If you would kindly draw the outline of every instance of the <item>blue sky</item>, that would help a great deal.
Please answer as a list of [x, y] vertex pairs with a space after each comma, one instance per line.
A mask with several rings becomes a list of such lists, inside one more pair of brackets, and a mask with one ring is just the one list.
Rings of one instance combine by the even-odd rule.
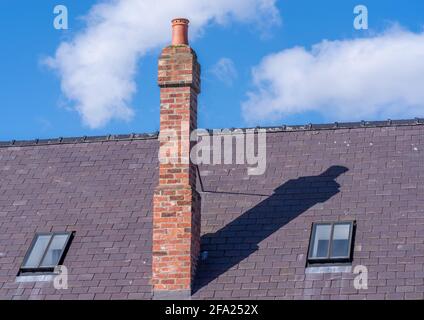
[[[423, 78], [415, 73], [415, 60], [423, 56], [419, 43], [424, 25], [424, 0], [399, 1], [391, 0], [355, 1], [341, 0], [281, 0], [274, 3], [282, 22], [266, 24], [268, 15], [237, 18], [228, 17], [224, 24], [212, 18], [199, 23], [197, 35], [190, 43], [198, 55], [202, 68], [202, 92], [199, 98], [199, 128], [225, 128], [261, 125], [316, 123], [357, 118], [362, 115], [374, 120], [388, 116], [399, 117], [423, 116], [420, 90], [402, 85], [408, 81], [422, 88]], [[67, 78], [59, 67], [54, 70], [43, 62], [48, 57], [55, 57], [56, 62], [61, 60], [55, 53], [60, 44], [70, 42], [87, 29], [84, 17], [98, 1], [4, 0], [0, 2], [0, 35], [2, 42], [0, 53], [0, 99], [2, 114], [0, 118], [0, 140], [46, 138], [50, 137], [152, 132], [159, 129], [159, 90], [157, 86], [157, 60], [161, 46], [154, 44], [137, 56], [133, 79], [137, 87], [137, 92], [129, 96], [126, 107], [133, 109], [133, 116], [124, 121], [118, 116], [113, 116], [100, 125], [82, 120], [82, 114], [75, 111], [75, 101], [69, 100], [69, 91], [61, 90], [61, 82]], [[373, 79], [370, 92], [364, 92], [354, 75], [343, 75], [343, 70], [335, 71], [341, 78], [319, 76], [327, 69], [334, 69], [344, 61], [329, 61], [329, 52], [348, 55], [355, 48], [372, 48], [375, 43], [384, 48], [375, 55], [375, 70], [386, 69], [393, 73], [385, 75], [380, 72], [360, 73], [364, 77]], [[353, 25], [353, 8], [360, 3], [366, 5], [369, 12], [369, 30], [354, 30]], [[53, 28], [53, 8], [59, 4], [66, 5], [69, 11], [69, 30], [57, 30]], [[379, 64], [392, 50], [391, 42], [395, 42], [406, 49], [387, 63], [403, 66], [394, 70]], [[334, 95], [330, 89], [332, 83], [343, 83], [346, 78], [347, 93]], [[298, 70], [309, 88], [291, 85], [296, 81], [292, 77]], [[330, 45], [318, 48], [318, 53], [310, 50], [312, 46], [326, 39], [330, 41]], [[362, 100], [357, 97], [382, 91], [391, 93]], [[365, 110], [357, 110], [354, 106], [370, 100]], [[355, 40], [380, 38], [380, 42], [355, 42]], [[285, 74], [285, 70], [291, 76], [280, 81], [278, 74]], [[329, 83], [324, 90], [319, 86], [319, 82]], [[288, 97], [286, 91], [300, 92]], [[235, 6], [232, 11], [248, 10]], [[396, 24], [402, 31], [391, 31]], [[344, 41], [342, 47], [333, 41]], [[256, 66], [256, 79], [251, 73]], [[407, 59], [402, 55], [413, 51]], [[400, 79], [391, 82], [383, 78]], [[295, 47], [304, 49], [290, 52]], [[264, 57], [274, 57], [264, 62]], [[349, 107], [338, 108], [343, 103]], [[336, 87], [339, 93], [344, 89]], [[152, 30], [139, 30], [146, 33]]]

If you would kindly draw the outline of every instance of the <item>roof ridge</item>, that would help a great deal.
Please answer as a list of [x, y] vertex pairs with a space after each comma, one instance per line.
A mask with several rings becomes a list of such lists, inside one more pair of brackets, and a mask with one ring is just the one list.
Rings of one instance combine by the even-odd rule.
[[407, 119], [391, 120], [393, 119], [374, 121], [364, 121], [364, 120], [356, 122], [339, 122], [319, 124], [312, 124], [312, 123], [301, 125], [287, 125], [277, 126], [263, 127], [249, 128], [244, 130], [253, 129], [258, 129], [260, 128], [269, 130], [269, 132], [294, 131], [306, 131], [327, 130], [350, 129], [367, 128], [388, 127], [405, 126], [409, 126], [424, 125], [424, 118], [415, 118], [413, 119]]
[[154, 133], [150, 133], [138, 134], [134, 133], [130, 134], [112, 134], [100, 136], [91, 136], [69, 137], [63, 137], [48, 139], [21, 140], [0, 141], [0, 148], [11, 147], [38, 146], [52, 145], [67, 144], [88, 143], [101, 142], [122, 141], [145, 140], [157, 139], [158, 135], [158, 131]]
[[[322, 124], [287, 125], [275, 126], [261, 126], [246, 128], [231, 128], [230, 131], [239, 130], [246, 131], [256, 129], [264, 129], [271, 133], [276, 132], [310, 131], [325, 130], [351, 129], [364, 128], [388, 127], [424, 125], [424, 118], [416, 118], [414, 119], [397, 120], [371, 121], [347, 122], [338, 122]], [[63, 137], [48, 139], [18, 140], [0, 141], [0, 148], [32, 146], [40, 146], [64, 144], [89, 143], [99, 142], [122, 141], [145, 140], [158, 139], [159, 132], [155, 132], [153, 133], [146, 133], [138, 134], [134, 133], [130, 134], [121, 134], [97, 136], [89, 136], [71, 137], [63, 138]], [[225, 130], [221, 128], [217, 129], [204, 129], [209, 132], [213, 132], [213, 130]]]

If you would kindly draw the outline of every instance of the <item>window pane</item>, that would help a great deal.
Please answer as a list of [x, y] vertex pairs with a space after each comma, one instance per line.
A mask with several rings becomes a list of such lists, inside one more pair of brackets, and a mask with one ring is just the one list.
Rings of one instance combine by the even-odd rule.
[[43, 260], [41, 266], [45, 267], [52, 266], [56, 266], [58, 263], [62, 252], [67, 240], [68, 236], [69, 235], [56, 235], [53, 239]]
[[349, 239], [351, 224], [337, 224], [335, 225], [334, 226], [332, 248], [331, 253], [331, 257], [347, 257], [349, 254]]
[[41, 259], [42, 258], [51, 237], [51, 235], [40, 235], [39, 237], [38, 235], [36, 242], [33, 247], [29, 256], [25, 263], [24, 267], [38, 267]]
[[323, 258], [327, 257], [330, 237], [331, 231], [331, 225], [316, 225], [315, 228], [314, 235], [312, 241], [312, 249], [310, 257], [313, 258]]

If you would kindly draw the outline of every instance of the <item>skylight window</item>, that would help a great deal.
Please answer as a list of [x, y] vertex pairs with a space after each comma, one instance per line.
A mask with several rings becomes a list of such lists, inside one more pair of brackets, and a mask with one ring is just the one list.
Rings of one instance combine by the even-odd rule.
[[350, 222], [313, 223], [308, 254], [308, 264], [319, 264], [351, 262], [352, 260], [352, 251], [355, 222]]
[[23, 263], [20, 269], [20, 273], [34, 273], [53, 272], [55, 267], [61, 264], [63, 261], [73, 235], [73, 233], [65, 232], [61, 233], [50, 233], [36, 234], [26, 255]]

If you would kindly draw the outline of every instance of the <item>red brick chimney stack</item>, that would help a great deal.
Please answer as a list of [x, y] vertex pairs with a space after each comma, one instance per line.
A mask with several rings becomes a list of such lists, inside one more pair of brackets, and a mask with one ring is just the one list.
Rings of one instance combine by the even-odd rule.
[[190, 133], [197, 128], [197, 97], [200, 92], [200, 69], [195, 52], [188, 46], [188, 20], [179, 18], [172, 21], [173, 34], [172, 39], [172, 45], [164, 48], [159, 59], [159, 75], [158, 80], [160, 88], [160, 133], [159, 137], [160, 151], [159, 183], [155, 191], [153, 209], [153, 245], [152, 282], [155, 299], [179, 299], [189, 298], [191, 294], [191, 286], [195, 272], [200, 249], [200, 196], [196, 190], [196, 173], [195, 166], [188, 160], [191, 148]]

